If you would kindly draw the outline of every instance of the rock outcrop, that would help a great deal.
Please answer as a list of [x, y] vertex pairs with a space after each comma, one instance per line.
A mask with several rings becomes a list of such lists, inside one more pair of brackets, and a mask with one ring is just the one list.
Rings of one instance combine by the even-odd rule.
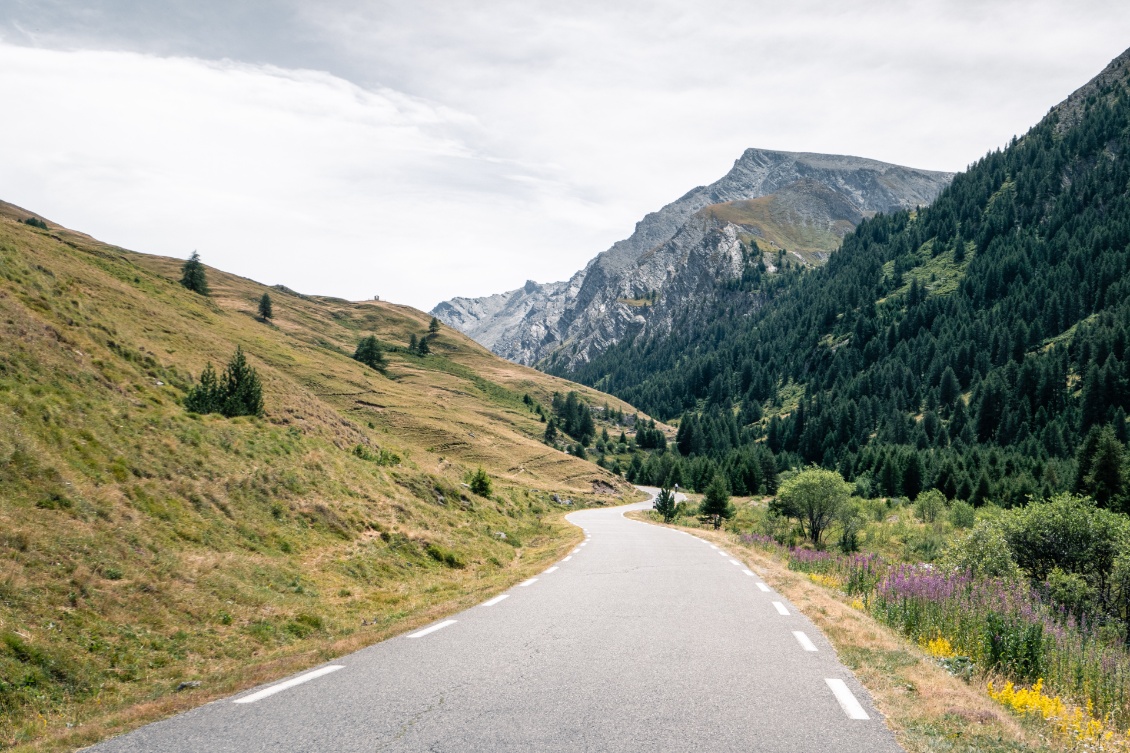
[[952, 174], [914, 169], [856, 157], [748, 149], [720, 181], [693, 190], [638, 222], [632, 235], [603, 252], [567, 281], [544, 284], [531, 282], [516, 290], [481, 298], [457, 298], [438, 304], [431, 313], [507, 359], [529, 365], [552, 360], [557, 367], [584, 362], [631, 332], [670, 327], [722, 284], [742, 274], [751, 240], [765, 252], [783, 252], [808, 265], [822, 264], [860, 220], [876, 213], [928, 204], [952, 178]]

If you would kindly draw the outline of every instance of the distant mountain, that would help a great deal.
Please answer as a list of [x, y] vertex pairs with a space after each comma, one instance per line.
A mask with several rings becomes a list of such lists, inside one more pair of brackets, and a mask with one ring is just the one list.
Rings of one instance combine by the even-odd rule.
[[648, 325], [662, 311], [655, 326], [667, 327], [690, 305], [698, 306], [715, 288], [741, 274], [743, 248], [748, 255], [753, 243], [766, 252], [786, 251], [797, 263], [820, 265], [838, 246], [842, 237], [866, 217], [882, 212], [928, 204], [950, 180], [953, 174], [913, 169], [856, 157], [748, 149], [728, 173], [712, 185], [697, 188], [638, 222], [634, 234], [603, 252], [567, 281], [544, 284], [531, 282], [516, 290], [483, 298], [457, 298], [438, 304], [431, 313], [502, 356], [527, 365], [549, 360], [567, 366], [585, 362], [625, 336]]
[[[747, 452], [769, 448], [781, 467], [815, 464], [839, 470], [863, 496], [914, 496], [924, 488], [936, 487], [949, 498], [1014, 505], [1063, 491], [1087, 492], [1103, 505], [1130, 512], [1130, 420], [1130, 58], [1130, 49], [1018, 139], [989, 153], [954, 180], [927, 208], [879, 215], [859, 224], [825, 265], [814, 269], [790, 268], [779, 274], [748, 258], [740, 278], [661, 331], [659, 305], [649, 318], [648, 329], [578, 366], [562, 362], [551, 370], [613, 393], [663, 420], [678, 419], [677, 451], [685, 459], [681, 477], [673, 461], [666, 476], [691, 487], [721, 468], [734, 488], [755, 488], [743, 478]], [[729, 225], [713, 232], [718, 250], [733, 246]], [[747, 213], [760, 199], [734, 204]], [[687, 223], [668, 247], [690, 231]]]

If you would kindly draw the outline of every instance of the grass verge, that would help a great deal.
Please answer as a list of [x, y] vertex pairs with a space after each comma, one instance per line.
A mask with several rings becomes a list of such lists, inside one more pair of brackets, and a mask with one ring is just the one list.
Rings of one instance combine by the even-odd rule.
[[[727, 548], [813, 621], [834, 646], [841, 661], [852, 670], [868, 691], [902, 747], [910, 753], [1047, 753], [1070, 750], [1049, 739], [1035, 721], [1014, 718], [993, 701], [980, 686], [949, 674], [921, 648], [852, 606], [848, 597], [813, 582], [804, 574], [789, 570], [786, 564], [762, 551], [743, 545], [735, 534], [691, 526], [673, 526]], [[647, 511], [634, 511], [627, 515], [642, 521], [663, 526]]]

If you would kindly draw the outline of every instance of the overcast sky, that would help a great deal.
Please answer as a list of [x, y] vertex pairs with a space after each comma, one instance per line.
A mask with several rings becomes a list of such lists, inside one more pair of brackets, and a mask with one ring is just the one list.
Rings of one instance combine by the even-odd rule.
[[1028, 127], [1130, 45], [1130, 3], [1111, 0], [757, 1], [400, 0], [396, 2], [211, 0], [0, 0], [0, 197], [100, 239], [135, 250], [185, 257], [195, 249], [211, 265], [270, 284], [355, 299], [379, 296], [425, 309], [454, 295], [482, 295], [569, 276], [613, 242], [629, 235], [641, 216], [724, 174], [746, 147], [858, 155], [928, 169], [959, 170]]

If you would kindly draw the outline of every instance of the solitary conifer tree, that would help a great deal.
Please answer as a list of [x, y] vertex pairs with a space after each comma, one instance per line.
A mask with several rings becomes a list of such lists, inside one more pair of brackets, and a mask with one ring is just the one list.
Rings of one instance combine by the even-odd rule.
[[435, 335], [439, 332], [441, 325], [438, 319], [433, 316], [431, 320], [428, 328], [431, 335]]
[[273, 316], [272, 302], [268, 293], [264, 292], [259, 301], [258, 308], [259, 317], [264, 320], [270, 320]]
[[220, 413], [227, 417], [242, 416], [262, 416], [264, 408], [261, 383], [255, 369], [248, 364], [241, 348], [237, 347], [237, 351], [229, 363], [223, 375], [218, 380], [211, 363], [207, 365], [201, 375], [199, 384], [190, 389], [184, 401], [185, 409], [197, 413]]
[[199, 253], [194, 250], [192, 254], [182, 267], [182, 273], [181, 284], [186, 288], [201, 295], [206, 296], [210, 295], [210, 291], [207, 282], [205, 269], [200, 260]]
[[356, 360], [369, 366], [374, 369], [383, 373], [387, 365], [380, 345], [375, 336], [371, 335], [362, 339], [357, 348], [353, 357]]
[[226, 417], [243, 416], [261, 416], [264, 410], [261, 383], [255, 369], [248, 364], [240, 346], [237, 350], [221, 379], [220, 386], [224, 399], [221, 411]]
[[417, 349], [417, 353], [421, 356], [427, 356], [430, 352], [430, 348], [428, 344], [428, 340], [425, 335], [418, 340]]

